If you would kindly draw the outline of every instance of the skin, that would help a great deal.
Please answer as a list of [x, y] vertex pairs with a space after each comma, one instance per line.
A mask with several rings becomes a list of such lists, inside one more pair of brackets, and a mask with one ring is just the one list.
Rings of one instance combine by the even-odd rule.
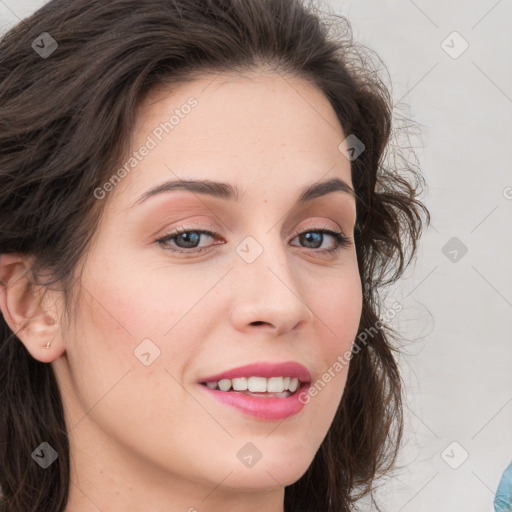
[[[316, 87], [298, 78], [262, 71], [244, 75], [210, 75], [173, 89], [155, 88], [140, 107], [133, 135], [133, 149], [140, 148], [155, 128], [193, 95], [199, 103], [105, 198], [105, 211], [86, 258], [81, 261], [81, 287], [70, 324], [63, 322], [62, 297], [57, 290], [29, 293], [22, 278], [1, 292], [0, 306], [8, 323], [17, 334], [34, 358], [52, 364], [61, 389], [69, 432], [72, 464], [69, 512], [126, 512], [148, 510], [163, 512], [224, 512], [283, 511], [284, 488], [303, 476], [328, 431], [345, 388], [347, 365], [298, 414], [285, 420], [270, 421], [250, 417], [207, 396], [196, 382], [202, 377], [256, 361], [280, 362], [294, 360], [310, 369], [313, 384], [352, 346], [361, 316], [362, 294], [353, 236], [356, 214], [354, 199], [345, 192], [333, 192], [303, 205], [295, 204], [301, 187], [338, 176], [352, 187], [350, 162], [337, 148], [346, 137], [328, 101]], [[177, 178], [226, 181], [245, 191], [240, 203], [184, 191], [165, 192], [131, 208], [139, 196], [159, 183]], [[199, 245], [210, 248], [201, 253], [175, 254], [154, 241], [184, 225], [196, 229], [215, 229], [221, 236], [217, 239], [202, 234]], [[326, 234], [314, 247], [293, 233], [319, 230], [326, 226], [349, 237], [349, 245], [330, 255], [320, 251], [335, 246], [335, 239]], [[11, 282], [31, 261], [22, 255], [5, 255], [0, 259], [3, 279]], [[134, 356], [134, 350], [147, 337], [160, 349], [160, 356], [147, 367]], [[249, 235], [264, 249], [250, 265], [234, 250]], [[237, 457], [237, 452], [249, 441], [263, 454], [260, 460], [248, 469]], [[177, 249], [180, 239], [166, 245]], [[43, 348], [52, 339], [51, 349]]]

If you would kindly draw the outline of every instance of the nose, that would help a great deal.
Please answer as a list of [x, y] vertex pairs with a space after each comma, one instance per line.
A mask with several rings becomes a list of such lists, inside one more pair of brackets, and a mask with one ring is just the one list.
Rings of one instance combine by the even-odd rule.
[[305, 296], [306, 283], [301, 282], [299, 268], [292, 268], [286, 246], [282, 246], [282, 240], [269, 241], [271, 237], [267, 236], [268, 242], [259, 256], [251, 264], [241, 257], [236, 256], [236, 268], [231, 277], [235, 283], [231, 288], [231, 323], [238, 331], [245, 331], [257, 329], [267, 329], [273, 336], [277, 336], [312, 321], [314, 314], [307, 303], [309, 298]]

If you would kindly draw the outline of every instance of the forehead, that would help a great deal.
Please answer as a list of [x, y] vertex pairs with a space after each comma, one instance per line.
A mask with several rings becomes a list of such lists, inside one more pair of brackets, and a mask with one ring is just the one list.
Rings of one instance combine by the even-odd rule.
[[303, 79], [274, 72], [252, 73], [241, 76], [236, 74], [207, 75], [193, 81], [172, 86], [158, 86], [151, 90], [139, 106], [131, 142], [131, 155], [145, 146], [150, 147], [129, 174], [117, 187], [127, 201], [133, 202], [140, 191], [167, 179], [210, 179], [244, 185], [263, 181], [276, 189], [288, 188], [297, 182], [297, 188], [310, 181], [339, 176], [351, 185], [350, 163], [339, 151], [338, 146], [345, 137], [341, 126], [328, 100], [318, 88]]

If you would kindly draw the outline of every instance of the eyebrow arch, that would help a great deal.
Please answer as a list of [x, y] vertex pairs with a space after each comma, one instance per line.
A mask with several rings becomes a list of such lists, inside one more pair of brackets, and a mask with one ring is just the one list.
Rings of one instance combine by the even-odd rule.
[[[148, 190], [141, 196], [137, 200], [132, 206], [139, 204], [156, 195], [162, 193], [177, 190], [185, 190], [226, 200], [240, 201], [241, 195], [240, 190], [231, 184], [222, 182], [203, 180], [179, 180], [175, 181], [168, 181]], [[348, 194], [355, 199], [356, 197], [355, 192], [346, 182], [339, 178], [334, 178], [327, 181], [314, 183], [315, 184], [303, 187], [300, 192], [297, 201], [299, 205], [333, 192], [340, 191]]]

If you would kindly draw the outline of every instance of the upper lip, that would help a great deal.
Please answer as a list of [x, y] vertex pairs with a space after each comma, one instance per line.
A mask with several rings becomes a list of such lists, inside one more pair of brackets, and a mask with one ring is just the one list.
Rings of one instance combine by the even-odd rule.
[[202, 378], [197, 382], [217, 382], [222, 379], [232, 379], [236, 378], [256, 376], [268, 378], [273, 377], [286, 377], [297, 378], [300, 382], [305, 383], [311, 382], [311, 375], [309, 371], [303, 364], [291, 361], [278, 363], [261, 362], [250, 364], [232, 369], [218, 374]]

